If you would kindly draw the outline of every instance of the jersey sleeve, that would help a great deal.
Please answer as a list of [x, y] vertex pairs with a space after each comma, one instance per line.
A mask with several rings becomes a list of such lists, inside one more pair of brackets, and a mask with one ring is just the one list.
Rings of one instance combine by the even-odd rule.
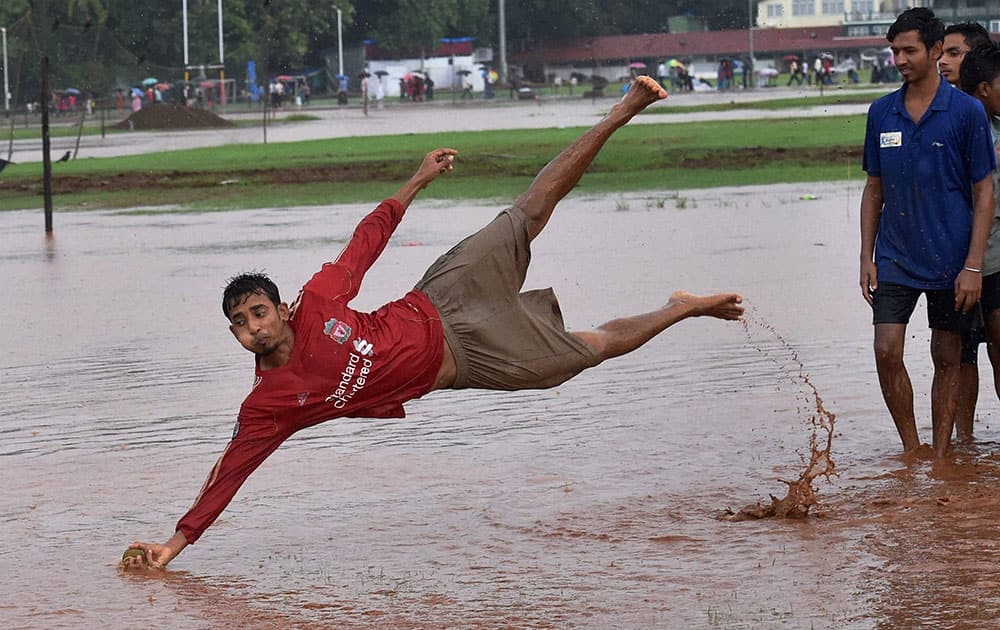
[[287, 435], [271, 431], [272, 435], [260, 435], [264, 431], [246, 431], [238, 430], [236, 435], [228, 445], [212, 469], [193, 506], [178, 522], [176, 530], [181, 532], [189, 544], [193, 544], [226, 508], [239, 489], [250, 475], [286, 439]]
[[322, 269], [313, 276], [303, 289], [332, 299], [337, 298], [349, 301], [358, 294], [364, 275], [382, 253], [394, 231], [402, 219], [405, 209], [399, 202], [393, 199], [386, 199], [357, 225], [351, 238], [334, 262], [324, 264]]

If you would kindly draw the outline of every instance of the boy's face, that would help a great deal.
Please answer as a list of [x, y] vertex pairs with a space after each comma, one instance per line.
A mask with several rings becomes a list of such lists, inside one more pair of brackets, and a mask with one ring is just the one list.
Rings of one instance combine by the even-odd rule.
[[893, 53], [896, 66], [905, 82], [910, 83], [919, 81], [927, 77], [929, 73], [936, 70], [936, 63], [941, 54], [941, 43], [937, 41], [929, 51], [921, 39], [918, 30], [899, 32], [893, 40], [890, 47]]
[[977, 87], [975, 95], [982, 103], [988, 115], [992, 117], [1000, 115], [1000, 74], [993, 78], [992, 82], [988, 83], [984, 81]]
[[244, 296], [229, 309], [230, 330], [243, 347], [259, 356], [267, 356], [279, 347], [286, 337], [286, 328], [290, 313], [287, 305], [282, 303], [276, 307], [264, 293], [252, 293]]
[[938, 63], [939, 70], [943, 78], [953, 85], [957, 85], [959, 81], [959, 73], [961, 64], [965, 56], [970, 49], [964, 36], [958, 33], [952, 33], [945, 36], [943, 44], [943, 50], [942, 55]]

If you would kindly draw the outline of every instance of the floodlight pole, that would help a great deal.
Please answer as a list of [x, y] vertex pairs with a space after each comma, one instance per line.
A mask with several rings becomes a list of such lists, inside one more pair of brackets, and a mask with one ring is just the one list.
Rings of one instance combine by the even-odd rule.
[[182, 0], [182, 20], [183, 42], [183, 53], [184, 57], [183, 61], [184, 69], [184, 79], [186, 83], [190, 80], [189, 65], [189, 49], [188, 26], [188, 11], [187, 0]]
[[339, 71], [338, 78], [344, 74], [343, 54], [342, 33], [342, 12], [340, 8], [335, 5], [333, 7], [337, 13], [338, 44], [338, 67]]
[[4, 27], [0, 27], [0, 32], [2, 32], [3, 64], [3, 71], [4, 81], [3, 85], [4, 93], [4, 106], [5, 114], [9, 116], [10, 104], [9, 79], [7, 47], [7, 29]]
[[506, 50], [505, 7], [505, 0], [498, 0], [498, 29], [499, 33], [498, 40], [499, 70], [501, 82], [506, 82], [508, 73]]
[[218, 38], [219, 60], [220, 68], [219, 72], [220, 80], [220, 103], [223, 108], [226, 104], [226, 89], [225, 82], [224, 59], [223, 21], [223, 15], [222, 0], [218, 0]]

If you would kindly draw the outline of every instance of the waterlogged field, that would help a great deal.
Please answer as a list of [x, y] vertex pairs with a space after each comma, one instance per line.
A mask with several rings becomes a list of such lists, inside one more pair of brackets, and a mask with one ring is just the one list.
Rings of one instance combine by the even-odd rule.
[[[905, 462], [879, 393], [870, 348], [870, 314], [857, 289], [858, 185], [845, 183], [570, 197], [535, 244], [528, 286], [556, 288], [568, 325], [577, 329], [662, 304], [672, 290], [741, 290], [751, 308], [745, 324], [694, 320], [678, 325], [637, 353], [605, 364], [554, 390], [516, 393], [440, 392], [409, 405], [406, 420], [337, 420], [296, 435], [253, 475], [218, 522], [164, 572], [121, 574], [115, 564], [131, 540], [167, 539], [231, 434], [235, 413], [252, 380], [252, 358], [235, 344], [218, 309], [219, 292], [229, 274], [265, 268], [290, 297], [324, 260], [334, 257], [369, 204], [185, 214], [57, 213], [55, 239], [45, 240], [38, 212], [6, 212], [1, 223], [5, 285], [17, 304], [10, 311], [0, 392], [0, 456], [6, 488], [0, 499], [0, 569], [6, 577], [0, 615], [6, 627], [310, 627], [379, 628], [501, 627], [940, 628], [982, 627], [1000, 614], [997, 523], [997, 402], [984, 378], [975, 441], [946, 462]], [[356, 306], [369, 309], [407, 290], [436, 255], [492, 217], [499, 207], [425, 201], [417, 202], [368, 278]], [[720, 513], [779, 496], [807, 469], [817, 394], [836, 419], [831, 454], [839, 476], [812, 480], [818, 500], [806, 519], [721, 520]], [[922, 434], [929, 440], [927, 334], [917, 314], [907, 346]]]

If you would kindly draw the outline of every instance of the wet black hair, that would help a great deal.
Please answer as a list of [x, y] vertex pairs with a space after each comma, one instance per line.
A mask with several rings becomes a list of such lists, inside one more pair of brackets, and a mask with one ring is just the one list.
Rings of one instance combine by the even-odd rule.
[[973, 95], [978, 87], [982, 82], [991, 83], [1000, 73], [1000, 44], [991, 41], [974, 48], [967, 53], [961, 64], [959, 74], [959, 87], [968, 94]]
[[231, 308], [243, 302], [250, 295], [266, 295], [277, 308], [281, 302], [278, 287], [262, 272], [252, 271], [239, 274], [229, 279], [223, 293], [222, 304], [222, 309], [227, 319]]
[[945, 28], [943, 23], [929, 8], [917, 7], [908, 9], [902, 12], [888, 30], [885, 38], [891, 43], [900, 32], [917, 31], [928, 53], [935, 43], [943, 41]]
[[988, 31], [979, 22], [963, 22], [948, 26], [944, 31], [944, 35], [957, 34], [962, 35], [967, 45], [971, 50], [981, 45], [990, 43], [991, 39]]

